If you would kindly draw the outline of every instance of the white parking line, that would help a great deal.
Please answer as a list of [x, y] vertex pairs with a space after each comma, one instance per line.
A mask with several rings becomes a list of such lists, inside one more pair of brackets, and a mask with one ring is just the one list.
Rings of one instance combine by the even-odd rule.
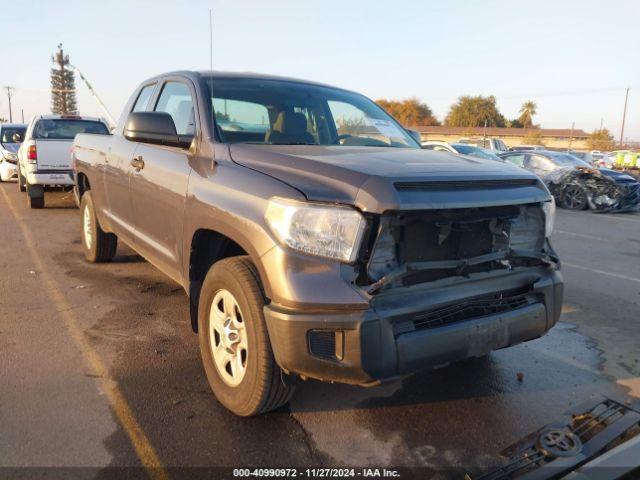
[[611, 242], [613, 240], [607, 238], [590, 235], [571, 232], [560, 230], [554, 230], [554, 233], [582, 238], [589, 239], [590, 239], [607, 242]]
[[562, 262], [562, 266], [565, 266], [590, 272], [608, 276], [617, 278], [629, 281], [640, 283], [640, 279], [619, 274], [586, 267], [569, 263]]
[[620, 220], [635, 223], [639, 223], [640, 225], [640, 217], [636, 216], [631, 217], [622, 215], [629, 215], [627, 214], [622, 213], [622, 214], [613, 215], [605, 214], [593, 214], [593, 218], [602, 218], [610, 220]]

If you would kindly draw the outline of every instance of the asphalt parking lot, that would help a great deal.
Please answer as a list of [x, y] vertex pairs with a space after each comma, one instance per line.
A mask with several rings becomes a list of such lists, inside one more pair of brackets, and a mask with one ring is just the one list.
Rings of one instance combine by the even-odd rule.
[[541, 339], [498, 352], [485, 359], [469, 361], [370, 389], [310, 381], [301, 383], [291, 404], [271, 414], [241, 420], [222, 408], [211, 394], [200, 361], [197, 339], [190, 329], [186, 294], [160, 272], [121, 244], [114, 263], [98, 265], [85, 264], [80, 247], [79, 216], [69, 193], [50, 193], [44, 210], [30, 210], [15, 184], [0, 184], [0, 358], [0, 470], [0, 477], [29, 473], [7, 467], [85, 467], [99, 477], [109, 477], [110, 467], [154, 467], [147, 471], [158, 478], [179, 477], [183, 467], [248, 466], [364, 466], [425, 467], [446, 476], [465, 471], [479, 472], [494, 463], [500, 450], [579, 403], [602, 394], [640, 397], [640, 214], [611, 215], [558, 210], [553, 242], [562, 260], [566, 291], [561, 323]]

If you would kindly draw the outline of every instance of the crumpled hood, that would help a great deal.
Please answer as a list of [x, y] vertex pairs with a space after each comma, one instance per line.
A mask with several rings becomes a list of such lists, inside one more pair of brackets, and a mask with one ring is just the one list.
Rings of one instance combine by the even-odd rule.
[[230, 155], [235, 162], [279, 179], [299, 190], [310, 200], [352, 204], [365, 211], [378, 212], [401, 209], [453, 208], [527, 203], [548, 200], [550, 194], [535, 175], [511, 164], [428, 150], [397, 148], [291, 145], [267, 145], [231, 144]]

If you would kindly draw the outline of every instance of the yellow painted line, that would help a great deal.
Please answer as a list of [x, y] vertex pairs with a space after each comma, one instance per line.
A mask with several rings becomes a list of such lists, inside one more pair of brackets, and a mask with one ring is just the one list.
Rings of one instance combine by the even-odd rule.
[[636, 278], [623, 275], [611, 272], [586, 267], [565, 262], [562, 262], [562, 266], [569, 266], [567, 267], [578, 269], [612, 277], [617, 278], [624, 280], [629, 281], [640, 283], [640, 278]]
[[112, 408], [125, 431], [149, 476], [153, 480], [169, 480], [169, 475], [162, 465], [157, 453], [151, 444], [147, 436], [137, 421], [130, 407], [115, 381], [110, 378], [108, 369], [86, 339], [73, 313], [72, 308], [59, 288], [39, 254], [30, 231], [3, 188], [0, 188], [9, 208], [22, 232], [26, 246], [32, 257], [36, 268], [45, 284], [48, 293], [74, 342], [84, 357], [88, 365], [98, 379], [101, 388], [105, 393]]

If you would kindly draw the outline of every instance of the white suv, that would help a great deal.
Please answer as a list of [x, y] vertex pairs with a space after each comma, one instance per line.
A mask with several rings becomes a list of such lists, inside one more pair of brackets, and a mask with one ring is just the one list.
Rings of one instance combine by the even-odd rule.
[[96, 118], [65, 115], [41, 115], [33, 118], [27, 128], [24, 141], [18, 152], [18, 180], [20, 191], [27, 191], [31, 208], [44, 208], [44, 195], [45, 187], [52, 186], [61, 186], [71, 188], [74, 184], [70, 151], [76, 134], [80, 133], [109, 134], [109, 129], [103, 120]]

